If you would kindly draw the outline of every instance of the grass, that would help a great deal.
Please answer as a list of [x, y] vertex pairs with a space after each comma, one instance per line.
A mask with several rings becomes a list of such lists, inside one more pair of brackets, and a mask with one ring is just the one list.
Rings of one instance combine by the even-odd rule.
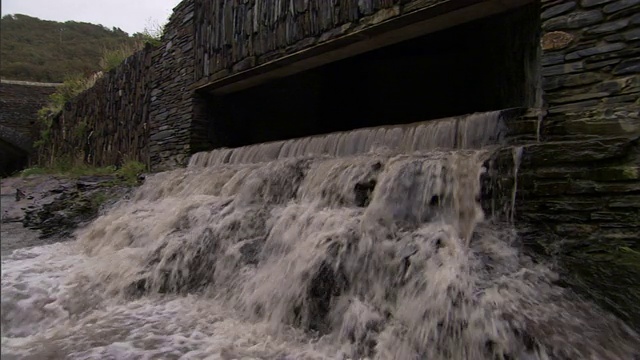
[[84, 176], [90, 176], [111, 175], [115, 176], [119, 181], [113, 184], [116, 185], [120, 182], [129, 185], [135, 185], [139, 175], [147, 170], [145, 165], [136, 161], [127, 161], [119, 170], [114, 166], [100, 167], [96, 167], [83, 164], [77, 165], [73, 165], [69, 162], [65, 161], [59, 161], [50, 167], [36, 167], [28, 168], [20, 172], [20, 176], [24, 177], [36, 175], [52, 175], [71, 178], [76, 178]]
[[97, 211], [98, 210], [99, 210], [102, 205], [108, 200], [108, 196], [105, 192], [99, 191], [98, 191], [89, 199], [91, 207]]

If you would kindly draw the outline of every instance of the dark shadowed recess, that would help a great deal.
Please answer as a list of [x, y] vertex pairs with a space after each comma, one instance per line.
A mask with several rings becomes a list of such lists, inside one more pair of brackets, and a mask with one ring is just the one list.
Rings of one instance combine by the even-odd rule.
[[17, 171], [23, 169], [28, 163], [28, 153], [12, 144], [0, 138], [0, 177], [9, 176], [13, 174]]
[[194, 152], [220, 147], [232, 147], [381, 125], [401, 124], [479, 112], [534, 105], [537, 80], [538, 15], [537, 5], [533, 4], [382, 48], [234, 93], [223, 95], [200, 94], [200, 101], [209, 120], [208, 143], [193, 146]]

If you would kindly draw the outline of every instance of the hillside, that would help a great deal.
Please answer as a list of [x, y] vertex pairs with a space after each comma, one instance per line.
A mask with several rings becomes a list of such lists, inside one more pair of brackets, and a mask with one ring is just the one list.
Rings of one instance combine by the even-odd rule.
[[82, 74], [86, 75], [100, 70], [100, 59], [104, 49], [114, 49], [123, 45], [132, 45], [136, 40], [125, 32], [117, 28], [109, 29], [100, 25], [71, 21], [63, 22], [47, 21], [25, 15], [18, 14], [14, 15], [5, 15], [0, 21], [0, 76], [4, 79], [21, 80], [45, 82], [61, 82], [69, 75]]

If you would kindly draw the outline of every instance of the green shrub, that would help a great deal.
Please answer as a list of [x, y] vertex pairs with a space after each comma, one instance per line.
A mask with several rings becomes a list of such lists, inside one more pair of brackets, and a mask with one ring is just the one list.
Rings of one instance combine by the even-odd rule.
[[104, 48], [100, 61], [100, 66], [103, 71], [107, 72], [117, 67], [124, 62], [127, 58], [143, 48], [144, 44], [139, 41], [132, 43], [124, 43], [117, 47], [109, 49], [108, 48]]
[[[51, 127], [53, 122], [53, 118], [63, 109], [66, 103], [70, 101], [79, 94], [95, 85], [95, 83], [101, 76], [100, 72], [94, 76], [87, 78], [77, 75], [67, 77], [63, 84], [57, 87], [55, 92], [49, 96], [48, 103], [38, 111], [38, 118], [40, 125], [40, 138], [34, 142], [34, 147], [39, 148], [44, 147], [50, 143], [51, 131]], [[77, 131], [83, 131], [87, 123], [80, 123], [83, 127]]]
[[123, 178], [124, 182], [131, 185], [137, 183], [138, 179], [138, 175], [144, 173], [147, 169], [146, 165], [142, 163], [135, 161], [127, 161], [117, 172], [118, 175]]

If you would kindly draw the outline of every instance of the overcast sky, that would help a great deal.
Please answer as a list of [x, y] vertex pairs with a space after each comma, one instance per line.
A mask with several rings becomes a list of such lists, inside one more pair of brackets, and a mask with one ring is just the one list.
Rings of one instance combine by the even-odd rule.
[[1, 12], [3, 16], [7, 14], [23, 14], [39, 18], [44, 20], [89, 22], [96, 24], [101, 24], [109, 28], [118, 27], [130, 34], [142, 31], [148, 25], [158, 24], [163, 25], [171, 14], [173, 7], [177, 5], [181, 0], [1, 0]]

